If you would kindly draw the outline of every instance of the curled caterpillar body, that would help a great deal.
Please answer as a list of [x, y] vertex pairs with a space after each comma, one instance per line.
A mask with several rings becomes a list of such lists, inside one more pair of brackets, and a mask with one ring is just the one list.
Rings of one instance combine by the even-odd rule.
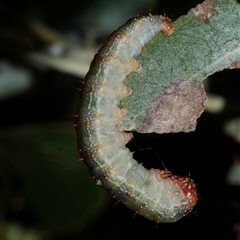
[[125, 117], [126, 113], [125, 109], [120, 109], [120, 100], [125, 97], [131, 94], [131, 90], [124, 85], [127, 75], [132, 72], [137, 72], [141, 70], [141, 65], [137, 62], [135, 58], [140, 55], [143, 47], [147, 43], [160, 31], [164, 32], [167, 36], [173, 32], [173, 27], [166, 16], [149, 16], [147, 17], [139, 17], [130, 19], [127, 23], [111, 34], [106, 42], [94, 57], [89, 70], [81, 87], [80, 95], [76, 115], [76, 130], [78, 138], [78, 149], [82, 158], [88, 167], [90, 172], [96, 183], [104, 188], [113, 196], [130, 208], [139, 214], [151, 220], [158, 222], [174, 222], [189, 213], [197, 202], [197, 195], [195, 185], [191, 179], [174, 176], [168, 172], [156, 169], [146, 170], [143, 166], [133, 159], [132, 153], [124, 146], [132, 137], [132, 133], [127, 133], [117, 130], [118, 123]]

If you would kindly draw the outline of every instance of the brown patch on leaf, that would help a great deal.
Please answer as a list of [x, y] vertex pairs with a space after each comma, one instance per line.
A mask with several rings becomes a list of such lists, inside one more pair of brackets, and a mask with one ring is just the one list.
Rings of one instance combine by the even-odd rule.
[[199, 20], [206, 23], [214, 14], [215, 16], [215, 7], [214, 2], [213, 4], [210, 0], [206, 0], [202, 3], [197, 5], [196, 8], [192, 8], [188, 13], [193, 13], [196, 17]]
[[236, 62], [235, 62], [231, 64], [231, 69], [239, 69], [240, 67], [240, 61]]
[[145, 133], [149, 133], [154, 132], [158, 133], [181, 132], [187, 132], [194, 131], [196, 126], [196, 121], [204, 110], [204, 103], [206, 99], [206, 95], [203, 86], [189, 81], [178, 79], [165, 89], [164, 93], [160, 96], [150, 108], [144, 118], [140, 132]]

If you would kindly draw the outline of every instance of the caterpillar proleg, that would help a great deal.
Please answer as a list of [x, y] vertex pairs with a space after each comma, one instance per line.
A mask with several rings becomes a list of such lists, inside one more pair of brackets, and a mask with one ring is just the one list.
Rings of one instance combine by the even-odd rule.
[[165, 170], [153, 169], [148, 170], [134, 160], [131, 152], [125, 146], [128, 141], [132, 138], [132, 134], [117, 130], [118, 123], [123, 119], [126, 114], [126, 109], [120, 109], [120, 100], [125, 97], [131, 94], [131, 90], [124, 85], [127, 75], [132, 72], [137, 72], [141, 70], [141, 65], [134, 59], [141, 54], [142, 49], [155, 35], [161, 31], [166, 35], [170, 35], [173, 31], [173, 27], [168, 17], [164, 16], [154, 16], [150, 15], [146, 17], [138, 17], [130, 19], [126, 24], [113, 32], [105, 43], [96, 54], [92, 62], [89, 70], [82, 84], [76, 114], [76, 127], [78, 147], [79, 152], [83, 160], [88, 167], [91, 175], [95, 180], [97, 184], [101, 186], [121, 202], [139, 214], [150, 220], [157, 222], [174, 222], [183, 217], [192, 210], [197, 201], [197, 195], [194, 182], [188, 177], [181, 177], [175, 176]]

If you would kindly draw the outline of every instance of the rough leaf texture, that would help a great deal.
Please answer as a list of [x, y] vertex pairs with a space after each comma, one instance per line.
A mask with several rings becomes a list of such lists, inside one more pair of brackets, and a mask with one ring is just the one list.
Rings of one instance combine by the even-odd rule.
[[195, 8], [190, 10], [187, 15], [181, 17], [173, 23], [175, 30], [172, 35], [166, 36], [161, 33], [154, 37], [152, 41], [144, 46], [142, 54], [136, 59], [141, 63], [142, 67], [141, 71], [137, 73], [133, 73], [129, 75], [126, 83], [133, 91], [132, 95], [122, 100], [122, 107], [126, 108], [128, 112], [124, 121], [119, 124], [119, 129], [127, 131], [133, 130], [146, 133], [151, 132], [165, 133], [168, 132], [187, 132], [195, 130], [196, 120], [202, 112], [205, 99], [205, 95], [202, 85], [202, 81], [208, 76], [218, 71], [228, 68], [239, 68], [240, 54], [240, 5], [238, 1], [234, 0], [207, 0]]

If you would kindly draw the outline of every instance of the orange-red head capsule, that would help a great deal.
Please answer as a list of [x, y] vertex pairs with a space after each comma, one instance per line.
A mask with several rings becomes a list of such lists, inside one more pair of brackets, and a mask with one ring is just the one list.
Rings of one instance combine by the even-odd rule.
[[171, 178], [174, 184], [177, 184], [181, 189], [186, 198], [191, 209], [193, 209], [197, 202], [198, 198], [196, 187], [196, 186], [192, 179], [191, 179], [187, 177], [180, 177], [172, 176]]

